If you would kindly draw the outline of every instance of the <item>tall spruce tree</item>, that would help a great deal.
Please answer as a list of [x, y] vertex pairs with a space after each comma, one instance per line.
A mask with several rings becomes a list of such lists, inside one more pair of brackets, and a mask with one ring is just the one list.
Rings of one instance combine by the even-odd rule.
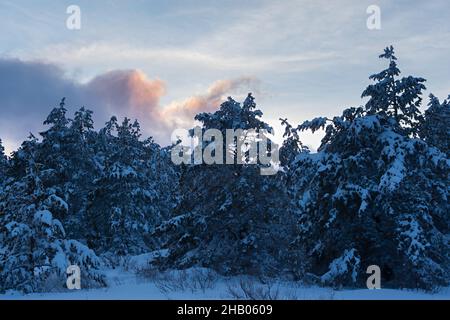
[[[383, 279], [388, 285], [431, 289], [448, 283], [448, 254], [444, 248], [448, 245], [449, 179], [449, 163], [444, 154], [427, 146], [423, 141], [411, 137], [412, 129], [417, 130], [421, 117], [419, 111], [423, 78], [404, 77], [409, 80], [393, 80], [399, 74], [393, 54], [393, 48], [387, 48], [381, 57], [390, 59], [390, 68], [371, 78], [381, 82], [367, 88], [362, 94], [371, 96], [365, 107], [350, 108], [334, 119], [318, 118], [302, 123], [296, 130], [316, 130], [323, 127], [326, 132], [318, 153], [297, 156], [290, 167], [290, 187], [293, 198], [293, 205], [299, 216], [299, 232], [297, 243], [305, 247], [312, 262], [310, 270], [322, 284], [352, 286], [365, 283], [365, 268], [373, 264], [381, 267]], [[400, 89], [405, 82], [409, 89]], [[403, 98], [407, 91], [409, 99]]]
[[[214, 140], [221, 138], [217, 138], [202, 142], [201, 152], [215, 144], [217, 148], [223, 147], [223, 161], [227, 152], [233, 155], [234, 164], [208, 164], [204, 162], [198, 164], [184, 165], [180, 178], [181, 200], [175, 211], [175, 216], [161, 224], [153, 233], [167, 239], [163, 247], [167, 250], [158, 263], [164, 267], [169, 268], [173, 267], [184, 268], [195, 266], [209, 267], [226, 274], [279, 274], [285, 266], [286, 259], [295, 257], [288, 257], [289, 243], [289, 235], [293, 234], [294, 219], [286, 211], [286, 197], [278, 175], [264, 176], [260, 174], [261, 165], [245, 163], [237, 164], [236, 159], [237, 140], [229, 145]], [[263, 113], [257, 109], [253, 98], [250, 94], [242, 105], [230, 98], [220, 106], [219, 110], [213, 113], [202, 113], [194, 117], [203, 124], [200, 130], [217, 129], [225, 139], [227, 129], [240, 129], [244, 131], [252, 129], [271, 129], [268, 125], [259, 119]]]
[[87, 203], [87, 195], [92, 186], [93, 178], [99, 175], [98, 165], [95, 161], [93, 146], [96, 139], [96, 134], [93, 129], [92, 111], [82, 108], [75, 112], [74, 119], [67, 119], [66, 114], [65, 99], [63, 99], [58, 107], [53, 109], [44, 124], [50, 126], [47, 130], [41, 133], [42, 141], [38, 150], [38, 158], [46, 170], [47, 177], [47, 184], [55, 188], [60, 197], [70, 205], [65, 216], [58, 217], [65, 224], [67, 234], [74, 238], [81, 239], [86, 226], [79, 221], [85, 221], [85, 214]]

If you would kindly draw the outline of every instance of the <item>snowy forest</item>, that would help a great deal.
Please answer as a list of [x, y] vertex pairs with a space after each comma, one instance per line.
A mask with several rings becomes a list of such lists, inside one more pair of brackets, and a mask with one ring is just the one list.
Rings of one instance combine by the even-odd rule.
[[[284, 141], [279, 149], [280, 158], [279, 169], [275, 175], [260, 175], [260, 164], [211, 165], [207, 164], [174, 165], [171, 160], [171, 146], [161, 147], [152, 138], [142, 137], [138, 121], [113, 117], [100, 129], [95, 130], [91, 111], [83, 107], [72, 116], [67, 114], [65, 98], [45, 119], [46, 130], [28, 138], [16, 151], [6, 156], [0, 140], [0, 293], [12, 290], [24, 293], [65, 290], [68, 265], [79, 265], [84, 288], [106, 287], [104, 268], [120, 266], [132, 257], [144, 254], [150, 257], [147, 268], [156, 272], [202, 267], [226, 276], [243, 275], [282, 279], [335, 288], [366, 288], [368, 265], [380, 266], [383, 288], [418, 288], [431, 291], [448, 286], [450, 281], [450, 96], [443, 101], [432, 95], [423, 100], [426, 79], [401, 75], [392, 45], [379, 56], [386, 64], [386, 69], [370, 76], [371, 83], [361, 92], [365, 105], [346, 109], [332, 118], [320, 117], [298, 124], [280, 118], [284, 131]], [[243, 103], [228, 98], [216, 112], [198, 114], [195, 118], [204, 129], [269, 129], [250, 93]], [[324, 132], [318, 152], [309, 150], [299, 138], [303, 131]], [[55, 92], [57, 102], [64, 93]]]

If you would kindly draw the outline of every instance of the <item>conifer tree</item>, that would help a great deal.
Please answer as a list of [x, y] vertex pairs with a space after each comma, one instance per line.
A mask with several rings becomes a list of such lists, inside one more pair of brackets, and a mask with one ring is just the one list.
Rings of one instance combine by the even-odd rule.
[[56, 213], [67, 212], [68, 206], [66, 202], [55, 194], [55, 189], [46, 187], [42, 171], [42, 164], [35, 161], [39, 142], [32, 136], [31, 139], [25, 142], [16, 154], [27, 163], [25, 176], [16, 181], [9, 182], [4, 193], [0, 194], [0, 232], [2, 240], [0, 255], [0, 292], [11, 289], [26, 292], [45, 291], [63, 289], [66, 277], [66, 270], [69, 265], [78, 265], [83, 273], [83, 282], [85, 287], [105, 285], [102, 274], [97, 270], [102, 264], [94, 252], [76, 240], [67, 239], [64, 228]]
[[403, 80], [394, 80], [400, 74], [396, 66], [393, 48], [387, 48], [381, 57], [390, 59], [390, 68], [371, 78], [380, 82], [368, 87], [363, 94], [371, 97], [365, 107], [349, 108], [333, 119], [317, 118], [299, 125], [295, 131], [325, 129], [325, 136], [317, 154], [303, 155], [290, 164], [289, 179], [293, 205], [299, 216], [299, 234], [296, 243], [305, 247], [312, 262], [310, 272], [316, 274], [318, 282], [329, 285], [346, 286], [364, 285], [366, 267], [373, 264], [380, 266], [383, 279], [388, 285], [430, 289], [448, 283], [448, 253], [444, 250], [449, 232], [448, 223], [449, 163], [444, 154], [411, 136], [419, 126], [422, 118], [419, 112], [423, 79], [408, 77]]
[[[293, 220], [285, 210], [286, 196], [277, 176], [260, 176], [260, 165], [244, 163], [239, 165], [235, 160], [234, 164], [199, 164], [185, 165], [182, 170], [180, 180], [181, 200], [175, 211], [175, 216], [155, 229], [154, 235], [167, 235], [163, 247], [166, 251], [158, 263], [164, 267], [186, 268], [192, 266], [209, 267], [226, 274], [277, 274], [284, 268], [283, 261], [288, 258], [289, 234], [293, 234]], [[201, 113], [195, 118], [202, 122], [202, 131], [209, 129], [218, 129], [226, 137], [226, 129], [269, 129], [268, 125], [259, 119], [263, 113], [257, 109], [253, 98], [250, 94], [242, 105], [230, 98], [222, 104], [219, 110], [213, 113]], [[227, 152], [231, 152], [236, 161], [236, 141], [232, 146], [224, 144], [223, 158]], [[203, 141], [202, 151], [217, 140], [208, 142]]]
[[100, 133], [99, 141], [103, 146], [95, 147], [104, 152], [102, 164], [103, 168], [101, 174], [94, 182], [93, 188], [89, 195], [87, 211], [87, 218], [89, 222], [89, 234], [87, 235], [89, 243], [92, 247], [104, 251], [112, 250], [117, 255], [138, 254], [150, 250], [143, 236], [153, 227], [167, 217], [168, 212], [167, 207], [171, 205], [160, 201], [168, 197], [160, 194], [159, 185], [160, 174], [169, 172], [160, 167], [160, 172], [154, 171], [157, 164], [153, 162], [160, 152], [160, 147], [150, 139], [140, 141], [140, 127], [138, 121], [132, 122], [127, 118], [119, 125], [116, 118], [112, 118]]
[[450, 158], [450, 97], [441, 104], [438, 98], [431, 94], [430, 95], [430, 99], [427, 110], [425, 112], [425, 118], [420, 128], [420, 135], [428, 144], [437, 148], [448, 155], [446, 156]]
[[375, 81], [375, 83], [367, 87], [362, 94], [362, 97], [369, 97], [369, 101], [366, 104], [365, 108], [369, 114], [377, 114], [393, 121], [408, 133], [415, 136], [418, 132], [418, 124], [421, 119], [421, 114], [419, 108], [422, 101], [421, 94], [426, 88], [423, 83], [427, 80], [422, 78], [410, 76], [399, 79], [400, 71], [397, 65], [397, 58], [395, 54], [393, 46], [385, 48], [384, 53], [378, 57], [386, 59], [390, 62], [388, 68], [376, 74], [370, 76], [371, 80]]
[[0, 187], [6, 178], [6, 171], [8, 167], [8, 161], [7, 157], [4, 152], [5, 149], [4, 148], [2, 144], [2, 140], [0, 138]]

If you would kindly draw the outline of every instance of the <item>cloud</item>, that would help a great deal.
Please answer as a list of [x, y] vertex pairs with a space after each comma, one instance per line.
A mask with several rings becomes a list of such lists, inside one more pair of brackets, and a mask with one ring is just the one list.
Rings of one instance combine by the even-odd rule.
[[[290, 72], [310, 70], [320, 67], [321, 63], [334, 61], [343, 58], [331, 50], [320, 51], [312, 49], [290, 52], [279, 53], [266, 50], [256, 53], [249, 53], [247, 49], [240, 51], [226, 49], [218, 49], [213, 46], [213, 41], [207, 45], [200, 43], [198, 47], [147, 47], [140, 45], [129, 45], [121, 43], [111, 43], [94, 41], [89, 43], [75, 43], [50, 45], [35, 51], [24, 53], [18, 50], [15, 54], [25, 59], [37, 58], [41, 60], [50, 60], [55, 63], [74, 66], [80, 66], [94, 68], [101, 66], [136, 64], [146, 67], [151, 70], [163, 65], [166, 69], [188, 70], [205, 68], [219, 72], [247, 70], [253, 72]], [[220, 48], [225, 47], [225, 44], [216, 44]]]
[[[209, 87], [206, 94], [193, 96], [182, 101], [175, 101], [163, 108], [160, 114], [161, 118], [171, 129], [180, 128], [187, 128], [190, 124], [193, 117], [200, 112], [210, 112], [216, 109], [224, 100], [226, 95], [230, 93], [234, 93], [239, 94], [241, 88], [251, 88], [255, 89], [258, 85], [258, 81], [249, 77], [242, 77], [231, 80], [218, 80]], [[249, 90], [254, 92], [256, 90]]]
[[90, 101], [101, 107], [103, 113], [140, 118], [156, 118], [157, 116], [160, 98], [165, 94], [166, 90], [164, 82], [158, 79], [154, 80], [149, 80], [144, 73], [138, 70], [115, 70], [99, 75], [81, 87], [82, 91], [84, 91], [86, 96], [85, 100]]
[[57, 105], [59, 99], [64, 95], [68, 97], [76, 104], [81, 104], [78, 86], [72, 81], [66, 78], [63, 71], [54, 65], [36, 62], [34, 63], [28, 63], [15, 59], [0, 59], [0, 136], [9, 147], [16, 142], [24, 139], [30, 131], [35, 132], [40, 129], [45, 117], [53, 106]]
[[242, 94], [257, 89], [258, 83], [255, 79], [248, 77], [226, 80], [218, 80], [209, 87], [204, 94], [199, 94], [177, 101], [170, 102], [166, 105], [161, 105], [161, 99], [167, 92], [165, 83], [159, 79], [150, 79], [140, 70], [115, 70], [103, 73], [84, 83], [79, 82], [67, 76], [63, 69], [53, 64], [13, 59], [0, 59], [0, 136], [9, 147], [23, 140], [31, 131], [35, 134], [43, 128], [42, 123], [52, 108], [57, 105], [61, 98], [65, 97], [68, 104], [69, 116], [79, 107], [84, 106], [94, 111], [94, 120], [98, 128], [113, 115], [138, 119], [144, 134], [153, 136], [159, 143], [166, 144], [170, 142], [171, 132], [176, 128], [188, 128], [194, 124], [194, 116], [200, 112], [215, 110], [228, 95]]
[[255, 91], [258, 83], [254, 78], [246, 77], [216, 81], [208, 88], [205, 94], [195, 95], [179, 101], [174, 101], [166, 105], [161, 105], [160, 101], [166, 92], [166, 84], [160, 79], [151, 80], [140, 70], [116, 70], [99, 75], [82, 86], [86, 101], [91, 101], [101, 108], [101, 113], [109, 115], [113, 114], [123, 117], [137, 118], [140, 122], [144, 132], [154, 137], [162, 144], [170, 143], [170, 136], [173, 129], [183, 128], [187, 129], [193, 126], [195, 115], [201, 112], [210, 112], [218, 108], [221, 102], [230, 94], [240, 94], [244, 91]]

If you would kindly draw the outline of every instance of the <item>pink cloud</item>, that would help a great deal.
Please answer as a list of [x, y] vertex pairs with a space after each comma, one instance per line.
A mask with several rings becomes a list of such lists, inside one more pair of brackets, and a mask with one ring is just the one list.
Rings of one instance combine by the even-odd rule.
[[239, 90], [253, 91], [250, 89], [256, 89], [257, 83], [255, 79], [247, 77], [242, 77], [237, 79], [225, 80], [219, 80], [215, 82], [210, 86], [205, 94], [201, 95], [193, 96], [181, 101], [175, 101], [164, 107], [161, 112], [161, 117], [170, 128], [182, 128], [188, 126], [193, 123], [193, 119], [195, 115], [201, 112], [210, 112], [216, 110], [225, 99], [229, 95], [233, 93], [239, 93]]
[[65, 76], [64, 70], [53, 64], [13, 59], [0, 59], [0, 110], [2, 115], [0, 119], [0, 135], [9, 151], [16, 147], [32, 132], [36, 134], [44, 129], [42, 123], [53, 107], [57, 106], [62, 97], [66, 97], [67, 106], [69, 110], [68, 117], [72, 116], [74, 111], [80, 107], [84, 106], [94, 111], [95, 127], [100, 128], [113, 114], [119, 118], [127, 117], [139, 120], [144, 135], [154, 137], [157, 142], [164, 145], [170, 143], [170, 137], [173, 130], [177, 128], [191, 128], [194, 124], [194, 116], [200, 112], [210, 112], [218, 108], [220, 104], [229, 95], [239, 98], [241, 94], [245, 94], [251, 91], [255, 92], [258, 86], [258, 82], [251, 78], [241, 78], [215, 81], [209, 88], [205, 88], [205, 92], [163, 105], [160, 100], [166, 93], [166, 85], [161, 79], [151, 79], [139, 70], [116, 70], [100, 74], [88, 82], [83, 84]]
[[88, 97], [92, 97], [94, 101], [100, 102], [102, 106], [112, 112], [118, 112], [122, 113], [125, 109], [131, 116], [138, 117], [145, 116], [145, 112], [149, 112], [154, 113], [157, 106], [159, 105], [160, 97], [165, 94], [165, 84], [159, 79], [153, 80], [149, 80], [143, 72], [136, 70], [118, 70], [105, 73], [94, 78], [86, 86], [86, 92]]
[[194, 116], [201, 112], [210, 112], [216, 110], [228, 95], [233, 94], [255, 90], [257, 86], [257, 81], [249, 77], [216, 81], [202, 94], [189, 97], [179, 101], [174, 101], [161, 107], [160, 99], [166, 92], [165, 83], [159, 79], [151, 80], [142, 72], [137, 70], [120, 70], [106, 73], [96, 77], [86, 84], [86, 91], [90, 101], [95, 101], [111, 113], [138, 119], [144, 132], [153, 136], [162, 143], [169, 143], [171, 132], [177, 128], [190, 128], [194, 123]]

